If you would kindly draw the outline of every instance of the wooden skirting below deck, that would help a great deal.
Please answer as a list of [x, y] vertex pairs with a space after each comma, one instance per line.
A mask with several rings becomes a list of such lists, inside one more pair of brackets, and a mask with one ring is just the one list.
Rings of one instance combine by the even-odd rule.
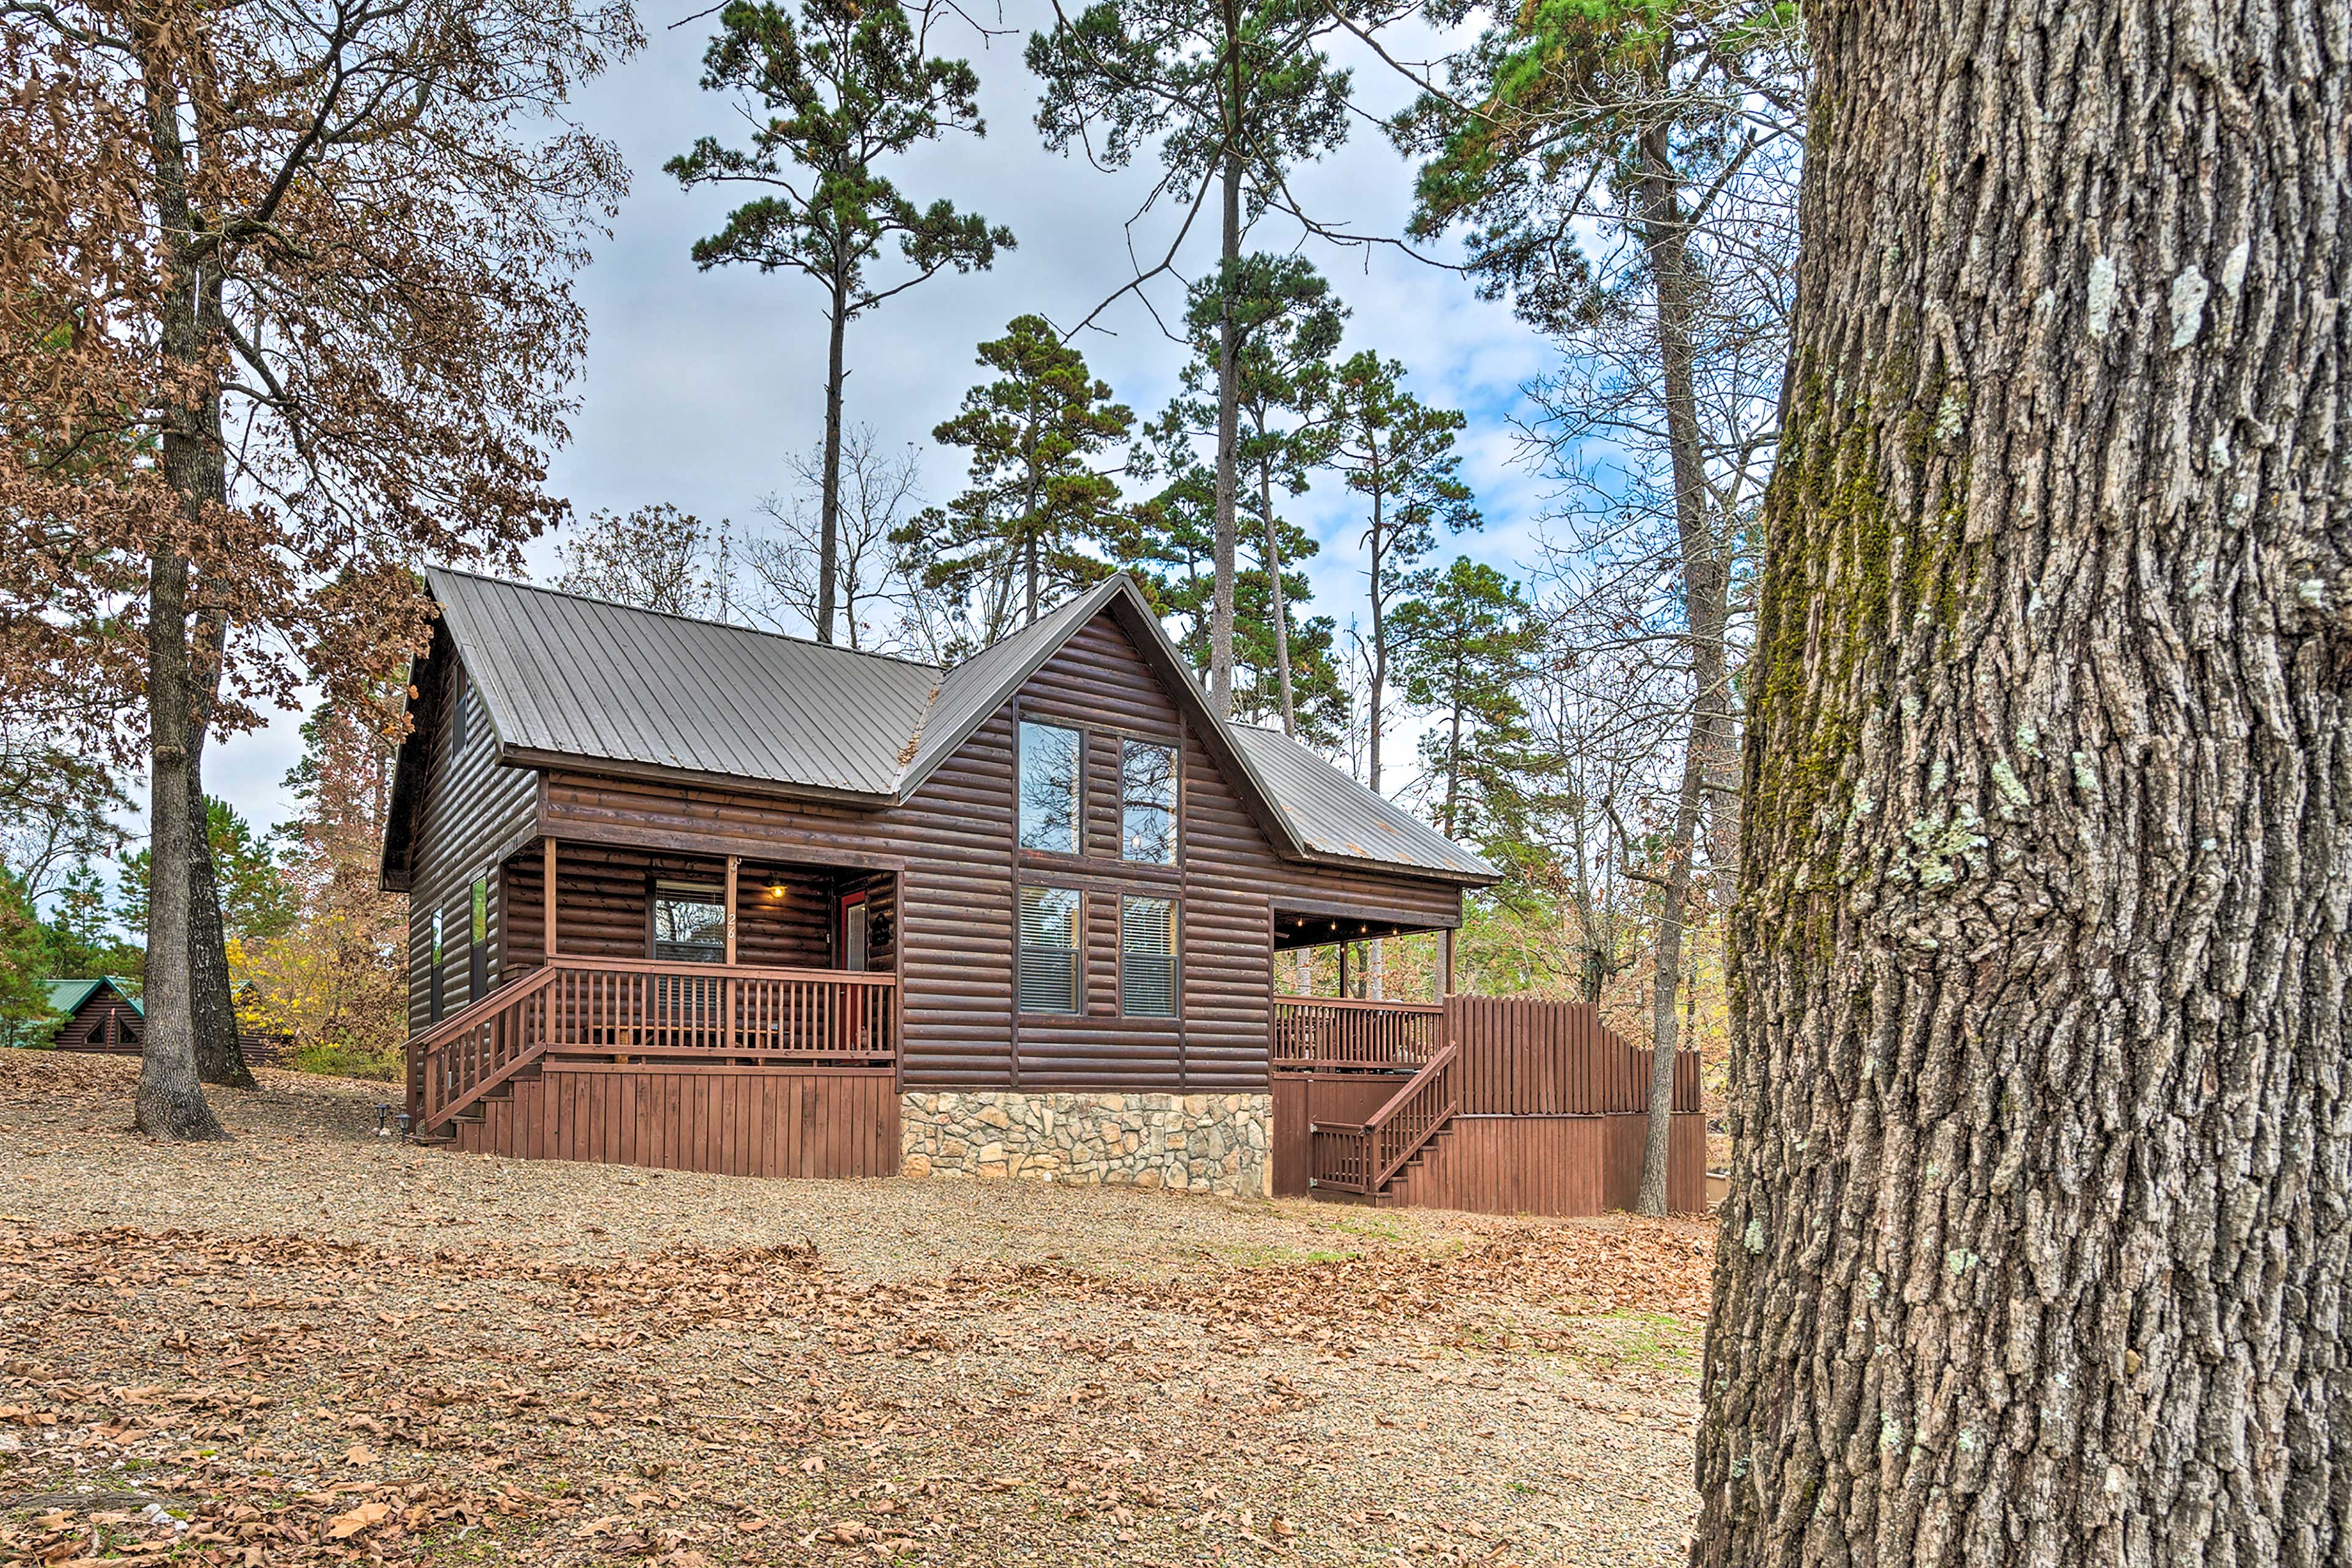
[[453, 1123], [459, 1149], [478, 1153], [625, 1164], [742, 1175], [816, 1178], [897, 1175], [900, 1165], [899, 1098], [891, 1070], [777, 1068], [717, 1063], [617, 1063], [551, 1058], [511, 1083], [511, 1093], [484, 1100]]
[[[1586, 1215], [1634, 1207], [1638, 1197], [1648, 1123], [1647, 1114], [1547, 1116], [1468, 1115], [1454, 1117], [1430, 1158], [1409, 1168], [1383, 1201], [1398, 1206], [1441, 1208], [1503, 1215]], [[1668, 1144], [1667, 1207], [1671, 1213], [1696, 1214], [1705, 1211], [1705, 1117], [1693, 1113], [1674, 1114]]]

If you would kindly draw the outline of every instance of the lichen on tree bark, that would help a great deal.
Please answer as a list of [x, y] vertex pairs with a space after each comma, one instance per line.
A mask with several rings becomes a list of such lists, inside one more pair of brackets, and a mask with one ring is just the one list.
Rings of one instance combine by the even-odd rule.
[[2346, 931], [2352, 888], [2352, 751], [2343, 714], [2352, 671], [2352, 17], [2321, 0], [2259, 0], [2235, 6], [2048, 0], [2014, 5], [1823, 4], [1808, 11], [1818, 73], [1804, 184], [1796, 348], [1766, 530], [1733, 972], [1735, 1173], [1724, 1216], [1699, 1446], [1699, 1563], [2334, 1563], [2352, 1551], [2352, 1371], [2341, 1337], [2352, 1219], [2352, 1097], [2345, 1079]]

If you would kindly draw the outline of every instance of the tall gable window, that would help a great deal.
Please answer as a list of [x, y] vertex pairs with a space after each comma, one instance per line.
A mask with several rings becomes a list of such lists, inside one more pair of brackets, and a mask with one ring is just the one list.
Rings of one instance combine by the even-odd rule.
[[1077, 854], [1081, 803], [1081, 733], [1075, 729], [1024, 721], [1019, 726], [1019, 828], [1021, 847], [1058, 854]]
[[1119, 990], [1120, 1014], [1126, 1017], [1171, 1018], [1176, 1016], [1174, 903], [1165, 899], [1128, 895], [1121, 901]]
[[1177, 759], [1173, 748], [1127, 740], [1121, 752], [1121, 858], [1130, 861], [1169, 865], [1176, 859]]
[[720, 887], [660, 879], [654, 887], [652, 942], [653, 957], [658, 961], [719, 963], [725, 961], [726, 918]]
[[1073, 1014], [1079, 1009], [1078, 895], [1074, 889], [1025, 886], [1019, 889], [1019, 1007], [1023, 1013]]

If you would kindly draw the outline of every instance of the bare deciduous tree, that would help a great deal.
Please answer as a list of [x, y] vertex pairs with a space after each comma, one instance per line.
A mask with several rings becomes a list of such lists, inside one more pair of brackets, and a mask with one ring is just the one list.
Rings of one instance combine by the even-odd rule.
[[[910, 592], [909, 547], [897, 545], [889, 538], [920, 500], [920, 455], [912, 446], [887, 448], [870, 424], [848, 428], [841, 444], [836, 511], [835, 601], [850, 648], [895, 652], [908, 641], [903, 626]], [[787, 456], [791, 489], [761, 499], [757, 510], [773, 524], [772, 534], [746, 538], [741, 563], [752, 584], [741, 604], [748, 616], [781, 630], [814, 629], [822, 611], [824, 454], [821, 447]]]

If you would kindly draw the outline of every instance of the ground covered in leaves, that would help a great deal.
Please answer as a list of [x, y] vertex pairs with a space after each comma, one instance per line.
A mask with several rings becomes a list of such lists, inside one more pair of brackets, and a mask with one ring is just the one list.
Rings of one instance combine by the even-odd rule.
[[615, 1563], [698, 1568], [727, 1563], [1663, 1563], [1679, 1561], [1693, 1506], [1687, 1474], [1712, 1229], [1698, 1223], [1517, 1221], [1128, 1192], [942, 1182], [792, 1183], [475, 1158], [374, 1136], [381, 1086], [270, 1073], [259, 1096], [215, 1095], [235, 1143], [160, 1147], [125, 1131], [135, 1062], [0, 1050], [0, 1556], [45, 1563]]

